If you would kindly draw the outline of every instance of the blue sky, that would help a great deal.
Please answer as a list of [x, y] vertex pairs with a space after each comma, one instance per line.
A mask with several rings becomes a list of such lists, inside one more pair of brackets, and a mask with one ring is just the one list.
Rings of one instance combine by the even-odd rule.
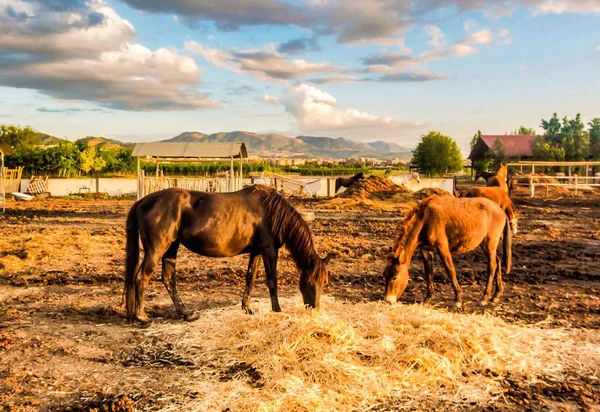
[[346, 2], [334, 0], [202, 0], [119, 0], [0, 0], [0, 122], [31, 126], [56, 136], [74, 139], [92, 135], [135, 141], [161, 140], [189, 130], [210, 133], [235, 130], [342, 137], [363, 141], [384, 140], [414, 148], [421, 135], [432, 129], [454, 137], [465, 153], [470, 139], [477, 129], [488, 134], [504, 133], [520, 126], [537, 127], [545, 117], [581, 114], [586, 122], [600, 115], [600, 0], [426, 0], [411, 2], [396, 0], [369, 0]]

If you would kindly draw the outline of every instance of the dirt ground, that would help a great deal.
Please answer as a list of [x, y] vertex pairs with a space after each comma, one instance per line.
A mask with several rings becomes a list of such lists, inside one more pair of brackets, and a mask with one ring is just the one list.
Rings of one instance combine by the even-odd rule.
[[[8, 201], [7, 213], [0, 215], [0, 404], [6, 410], [94, 410], [177, 409], [177, 399], [195, 396], [177, 383], [179, 371], [189, 366], [188, 360], [179, 358], [167, 345], [160, 346], [161, 354], [147, 349], [154, 344], [142, 328], [124, 321], [120, 307], [124, 261], [125, 215], [133, 200], [70, 200], [48, 199], [25, 202]], [[515, 202], [520, 212], [520, 232], [513, 240], [514, 272], [505, 277], [506, 289], [500, 303], [484, 309], [475, 303], [481, 293], [485, 267], [483, 254], [478, 251], [454, 257], [465, 297], [465, 313], [485, 312], [508, 322], [539, 327], [585, 329], [600, 340], [600, 197], [564, 197], [557, 199], [516, 198]], [[382, 267], [395, 236], [397, 222], [417, 200], [412, 194], [402, 194], [384, 201], [352, 202], [347, 200], [291, 199], [298, 209], [315, 211], [316, 220], [309, 222], [320, 254], [333, 251], [338, 256], [330, 263], [330, 282], [325, 293], [348, 303], [378, 300], [383, 297]], [[239, 305], [248, 257], [217, 259], [202, 258], [181, 248], [177, 263], [181, 295], [190, 310], [199, 310]], [[562, 383], [545, 382], [541, 377], [537, 385], [527, 385], [510, 377], [501, 377], [505, 391], [502, 402], [472, 408], [492, 410], [600, 410], [600, 380], [598, 376], [567, 376]], [[176, 316], [157, 269], [147, 292], [147, 311], [157, 324], [182, 322]], [[301, 298], [297, 290], [298, 275], [286, 251], [281, 251], [279, 269], [280, 296]], [[405, 304], [419, 303], [423, 298], [422, 261], [415, 256], [411, 272], [411, 280], [401, 302]], [[432, 307], [452, 311], [453, 292], [443, 273], [440, 261], [436, 259], [437, 293]], [[262, 270], [252, 299], [268, 297]], [[407, 409], [438, 409], [441, 405], [428, 404]], [[403, 407], [399, 405], [386, 405], [385, 410]], [[223, 371], [223, 379], [236, 371]]]

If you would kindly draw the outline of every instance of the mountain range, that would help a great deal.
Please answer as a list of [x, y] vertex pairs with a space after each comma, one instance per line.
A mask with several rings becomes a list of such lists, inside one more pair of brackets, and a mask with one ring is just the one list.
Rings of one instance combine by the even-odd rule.
[[[370, 142], [358, 142], [341, 137], [335, 138], [311, 136], [298, 136], [294, 138], [279, 134], [260, 134], [242, 131], [216, 133], [208, 135], [200, 132], [185, 132], [162, 142], [241, 142], [245, 143], [250, 156], [269, 157], [307, 157], [330, 158], [338, 159], [352, 157], [367, 157], [383, 159], [390, 158], [399, 158], [403, 160], [408, 160], [412, 157], [410, 149], [394, 143], [380, 141]], [[136, 143], [122, 142], [117, 140], [94, 136], [89, 136], [76, 142], [84, 142], [88, 145], [101, 148], [109, 148], [132, 147]], [[58, 144], [62, 139], [40, 133], [43, 138], [41, 144], [47, 145]]]
[[279, 134], [260, 134], [242, 131], [224, 132], [207, 135], [199, 132], [185, 132], [170, 139], [164, 140], [166, 142], [244, 142], [250, 155], [265, 157], [281, 156], [292, 157], [318, 157], [337, 158], [360, 157], [389, 158], [399, 158], [407, 161], [411, 156], [411, 149], [393, 143], [380, 141], [370, 142], [358, 142], [340, 137], [336, 138], [309, 136], [298, 136], [294, 138]]

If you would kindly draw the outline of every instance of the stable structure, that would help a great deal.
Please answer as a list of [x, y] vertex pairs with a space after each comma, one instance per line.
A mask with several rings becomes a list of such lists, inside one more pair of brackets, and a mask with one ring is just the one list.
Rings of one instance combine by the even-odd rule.
[[4, 156], [12, 153], [12, 152], [9, 146], [3, 143], [0, 143], [0, 209], [3, 214], [5, 210], [6, 200], [6, 186], [5, 175]]
[[[244, 143], [224, 143], [176, 142], [153, 142], [151, 143], [138, 143], [133, 150], [133, 156], [137, 157], [137, 177], [138, 181], [137, 192], [137, 198], [139, 199], [152, 192], [171, 187], [178, 187], [193, 190], [220, 192], [231, 192], [242, 188], [243, 161], [249, 157]], [[208, 178], [204, 177], [191, 178], [185, 177], [169, 177], [161, 176], [159, 168], [160, 164], [179, 162], [195, 163], [204, 162], [226, 161], [230, 160], [230, 171], [225, 176]], [[146, 162], [156, 163], [156, 172], [154, 177], [146, 177], [144, 172], [140, 167], [141, 158]], [[234, 161], [239, 161], [239, 172], [235, 174], [234, 167]]]
[[481, 135], [475, 144], [468, 157], [472, 162], [476, 161], [485, 160], [489, 151], [492, 150], [497, 140], [500, 140], [508, 158], [514, 160], [528, 159], [532, 157], [531, 142], [539, 136], [531, 135]]

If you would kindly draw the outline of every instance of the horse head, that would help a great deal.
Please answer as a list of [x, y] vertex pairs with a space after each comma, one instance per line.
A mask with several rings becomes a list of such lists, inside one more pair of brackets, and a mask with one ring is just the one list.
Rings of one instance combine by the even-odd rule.
[[413, 179], [417, 181], [417, 183], [421, 183], [419, 173], [417, 172], [411, 172], [412, 176]]
[[388, 257], [387, 263], [383, 273], [385, 284], [385, 292], [384, 299], [388, 304], [394, 304], [402, 295], [408, 283], [409, 277], [409, 264], [401, 263], [401, 258], [405, 254], [404, 249], [401, 253], [401, 257], [396, 256], [393, 254]]
[[300, 288], [303, 298], [305, 307], [318, 308], [323, 288], [328, 282], [328, 271], [326, 266], [334, 255], [333, 253], [329, 252], [324, 258], [318, 257], [314, 265], [310, 265], [305, 268], [301, 276]]
[[515, 210], [514, 215], [510, 221], [509, 220], [510, 225], [513, 235], [516, 235], [518, 231], [518, 218], [519, 212]]

